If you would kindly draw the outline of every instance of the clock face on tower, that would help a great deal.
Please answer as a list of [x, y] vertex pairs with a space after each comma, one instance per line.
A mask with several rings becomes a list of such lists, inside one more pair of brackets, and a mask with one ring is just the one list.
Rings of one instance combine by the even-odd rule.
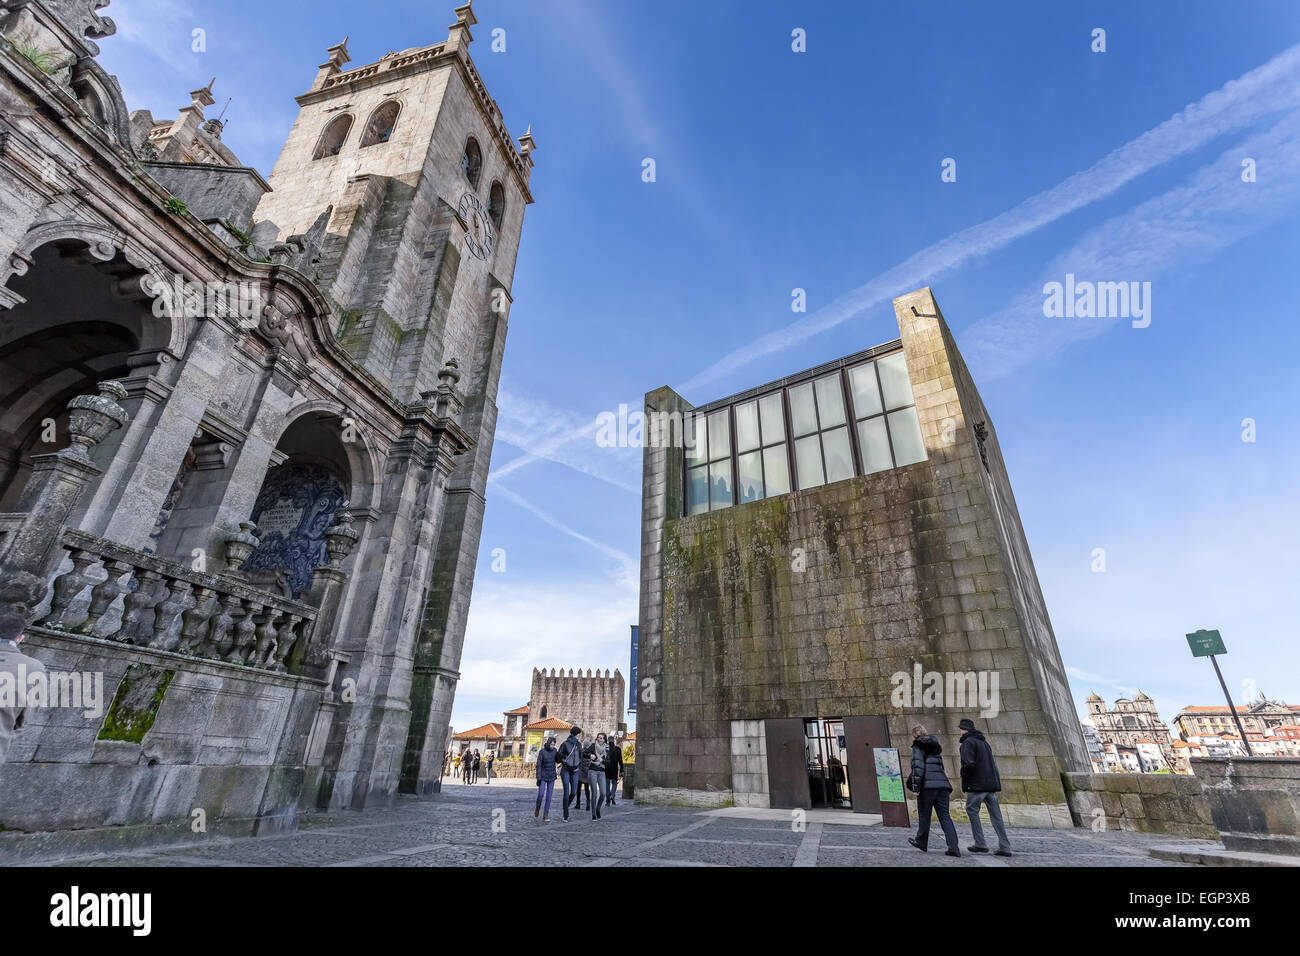
[[491, 255], [495, 236], [491, 221], [477, 196], [472, 192], [466, 192], [462, 197], [459, 204], [459, 215], [465, 221], [467, 230], [465, 240], [465, 244], [469, 252], [477, 258], [485, 260]]

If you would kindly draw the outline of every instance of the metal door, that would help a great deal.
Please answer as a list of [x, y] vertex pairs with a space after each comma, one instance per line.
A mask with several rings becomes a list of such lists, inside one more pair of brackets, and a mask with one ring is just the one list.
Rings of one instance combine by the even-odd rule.
[[882, 813], [875, 768], [874, 747], [889, 747], [889, 736], [885, 718], [878, 716], [843, 717], [846, 742], [848, 771], [853, 812]]
[[769, 796], [770, 806], [774, 808], [810, 808], [811, 804], [803, 718], [765, 719]]

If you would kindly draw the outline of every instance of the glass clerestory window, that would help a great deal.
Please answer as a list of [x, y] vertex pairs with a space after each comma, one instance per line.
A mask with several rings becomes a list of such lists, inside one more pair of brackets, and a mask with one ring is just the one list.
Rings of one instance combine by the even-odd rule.
[[697, 514], [877, 472], [927, 459], [903, 352], [897, 352], [691, 419], [686, 426], [686, 513]]

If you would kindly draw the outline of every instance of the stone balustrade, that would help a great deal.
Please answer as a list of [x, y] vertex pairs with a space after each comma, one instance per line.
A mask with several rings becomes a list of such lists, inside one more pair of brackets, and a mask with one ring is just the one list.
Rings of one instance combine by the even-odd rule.
[[73, 565], [53, 581], [50, 611], [34, 623], [51, 629], [94, 636], [129, 644], [280, 672], [288, 670], [286, 662], [302, 657], [313, 636], [318, 611], [313, 607], [255, 587], [232, 575], [199, 572], [177, 563], [76, 530], [66, 530], [60, 542]]

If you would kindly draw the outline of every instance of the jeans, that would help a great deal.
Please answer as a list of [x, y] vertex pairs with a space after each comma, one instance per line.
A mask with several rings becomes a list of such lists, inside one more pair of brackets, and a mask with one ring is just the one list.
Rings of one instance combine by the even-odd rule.
[[951, 791], [947, 789], [922, 789], [918, 795], [918, 829], [916, 839], [918, 844], [923, 848], [927, 847], [931, 822], [931, 810], [937, 813], [946, 841], [948, 850], [955, 851], [959, 850], [957, 833], [949, 812], [949, 806]]
[[564, 818], [568, 820], [568, 813], [571, 800], [578, 789], [578, 769], [561, 766], [561, 773], [562, 793], [564, 801]]
[[606, 779], [606, 803], [614, 803], [618, 780], [617, 774], [609, 774]]
[[987, 803], [989, 816], [998, 839], [998, 850], [1003, 851], [1010, 851], [1010, 845], [1001, 813], [997, 792], [985, 792], [973, 791], [966, 794], [966, 809], [972, 831], [974, 846], [984, 848], [986, 844], [980, 816], [981, 804]]
[[554, 789], [555, 780], [546, 781], [538, 780], [538, 789], [537, 806], [539, 809], [543, 807], [543, 794], [545, 795], [544, 814], [549, 816], [549, 812]]
[[605, 802], [605, 775], [603, 769], [597, 769], [593, 767], [588, 774], [590, 787], [588, 800], [593, 817], [597, 815]]
[[492, 764], [489, 762], [486, 766], [486, 782], [490, 784], [492, 768]]

